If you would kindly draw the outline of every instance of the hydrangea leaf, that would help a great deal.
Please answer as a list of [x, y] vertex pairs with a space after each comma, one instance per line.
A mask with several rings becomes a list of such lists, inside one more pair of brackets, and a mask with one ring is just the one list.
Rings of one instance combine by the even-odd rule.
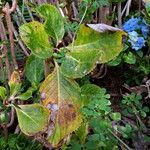
[[45, 29], [49, 36], [50, 35], [55, 40], [56, 44], [63, 38], [65, 32], [64, 27], [64, 21], [62, 16], [57, 9], [57, 8], [52, 5], [48, 4], [44, 4], [36, 8], [37, 11], [40, 15], [42, 17], [46, 20], [44, 24]]
[[13, 71], [13, 73], [11, 75], [10, 79], [8, 83], [10, 90], [10, 95], [13, 96], [14, 96], [20, 91], [22, 83], [21, 82], [20, 75], [18, 71]]
[[45, 59], [51, 56], [52, 56], [52, 48], [53, 50], [52, 44], [51, 46], [48, 39], [48, 35], [45, 30], [43, 24], [40, 23], [36, 21], [33, 21], [33, 22], [22, 24], [24, 25], [20, 26], [19, 30], [21, 38], [26, 45], [31, 51], [33, 54], [43, 59]]
[[28, 80], [33, 84], [34, 82], [34, 84], [38, 84], [42, 79], [44, 74], [44, 64], [43, 59], [41, 59], [32, 55], [30, 56], [29, 56], [26, 62], [25, 71], [25, 75]]
[[6, 92], [7, 94], [6, 88], [2, 86], [0, 86], [0, 101], [2, 99], [3, 100], [6, 96]]
[[23, 100], [29, 100], [32, 96], [32, 95], [35, 90], [33, 87], [30, 87], [26, 92], [22, 93], [15, 98], [17, 99], [25, 101]]
[[123, 35], [126, 35], [126, 33], [122, 31], [110, 32], [101, 33], [83, 25], [81, 25], [78, 33], [75, 42], [67, 47], [67, 48], [71, 51], [67, 53], [66, 58], [62, 64], [61, 69], [64, 75], [70, 78], [80, 78], [84, 76], [93, 70], [95, 66], [96, 61], [99, 61], [100, 63], [104, 63], [109, 61], [113, 59], [122, 51], [123, 47], [122, 39]]
[[40, 88], [40, 92], [41, 94], [45, 94], [45, 98], [42, 102], [44, 106], [48, 107], [49, 104], [54, 104], [58, 105], [58, 108], [54, 123], [54, 128], [51, 134], [50, 136], [49, 134], [48, 140], [53, 146], [57, 146], [59, 142], [65, 138], [68, 135], [77, 129], [81, 124], [82, 119], [81, 115], [79, 111], [80, 105], [79, 95], [80, 93], [80, 89], [77, 83], [74, 81], [65, 77], [60, 71], [58, 67], [59, 66], [57, 66], [53, 73], [48, 76], [42, 84]]
[[79, 128], [75, 133], [79, 139], [82, 144], [84, 144], [85, 141], [89, 132], [89, 124], [87, 122], [83, 122], [81, 126]]
[[22, 132], [27, 135], [31, 136], [37, 134], [35, 133], [44, 132], [47, 130], [48, 123], [50, 112], [48, 109], [40, 104], [31, 104], [29, 105], [19, 105], [19, 107], [14, 106], [16, 107], [15, 108], [17, 113], [19, 125]]

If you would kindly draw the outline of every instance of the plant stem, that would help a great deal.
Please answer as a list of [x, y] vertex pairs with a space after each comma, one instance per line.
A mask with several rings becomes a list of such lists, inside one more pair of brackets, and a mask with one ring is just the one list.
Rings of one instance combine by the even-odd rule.
[[[8, 58], [8, 50], [6, 45], [4, 43], [3, 48], [3, 53], [5, 56], [5, 64], [6, 66], [8, 79], [10, 79], [11, 73], [10, 64]], [[0, 16], [0, 36], [2, 41], [7, 41], [6, 33], [5, 30], [4, 25]]]
[[27, 56], [29, 56], [29, 54], [25, 46], [22, 41], [18, 38], [19, 34], [18, 33], [14, 27], [13, 25], [13, 30], [16, 40], [17, 38], [18, 43], [23, 51], [23, 53]]
[[119, 2], [118, 5], [118, 25], [120, 29], [122, 26], [122, 21], [121, 8], [121, 2]]
[[118, 141], [119, 141], [129, 150], [133, 150], [129, 147], [127, 147], [129, 146], [125, 144], [127, 143], [125, 143], [113, 132], [109, 129], [108, 130], [112, 135], [118, 139]]
[[84, 13], [77, 27], [77, 31], [76, 29], [73, 39], [72, 46], [72, 48], [73, 50], [75, 38], [78, 30], [80, 26], [84, 19], [88, 9], [87, 5], [84, 12]]
[[4, 136], [6, 139], [8, 136], [8, 129], [6, 124], [4, 125], [2, 125]]
[[16, 6], [15, 0], [14, 0], [11, 9], [8, 3], [6, 5], [3, 9], [3, 13], [4, 12], [7, 25], [9, 35], [10, 45], [11, 52], [13, 64], [14, 64], [14, 68], [17, 70], [18, 69], [18, 65], [16, 59], [15, 52], [15, 48], [14, 44], [15, 46], [13, 36], [13, 30], [11, 18], [10, 14], [15, 10]]

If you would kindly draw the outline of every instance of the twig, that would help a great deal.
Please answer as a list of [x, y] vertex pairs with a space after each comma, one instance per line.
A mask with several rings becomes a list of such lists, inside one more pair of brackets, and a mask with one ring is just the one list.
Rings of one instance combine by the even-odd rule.
[[121, 28], [122, 26], [122, 21], [121, 8], [121, 2], [119, 2], [118, 5], [118, 27]]
[[146, 84], [145, 86], [147, 87], [148, 94], [147, 98], [150, 98], [150, 80], [148, 80], [147, 79]]
[[16, 60], [15, 51], [15, 46], [14, 48], [15, 43], [14, 45], [13, 32], [12, 23], [10, 14], [15, 10], [17, 5], [16, 4], [16, 0], [14, 0], [11, 9], [10, 7], [8, 3], [7, 3], [3, 9], [4, 10], [2, 10], [5, 15], [5, 17], [7, 25], [9, 36], [11, 53], [13, 62], [15, 69], [18, 69], [18, 65]]
[[63, 18], [64, 17], [65, 17], [63, 10], [60, 8], [59, 3], [57, 0], [56, 5], [57, 7]]
[[94, 72], [91, 73], [92, 77], [93, 78], [97, 78], [98, 79], [102, 78], [106, 75], [107, 71], [107, 66], [104, 64], [103, 64], [99, 67], [101, 68], [97, 71], [99, 72], [94, 73]]
[[7, 128], [13, 125], [15, 118], [15, 108], [13, 107], [11, 107], [11, 112], [10, 113], [11, 119], [9, 123], [8, 125], [7, 123]]
[[32, 21], [34, 21], [34, 18], [31, 11], [29, 6], [27, 4], [27, 0], [24, 0], [29, 14]]
[[18, 124], [17, 126], [14, 133], [17, 134], [19, 134], [20, 130], [20, 128]]
[[53, 149], [53, 146], [40, 134], [38, 134], [34, 136], [35, 140], [36, 140], [43, 144], [45, 147], [50, 149], [51, 150]]
[[124, 8], [121, 13], [121, 18], [123, 16], [126, 10], [128, 5], [128, 0], [126, 4], [124, 7]]
[[75, 5], [75, 2], [72, 2], [72, 6], [73, 10], [74, 18], [77, 18], [78, 13], [77, 9]]
[[141, 12], [142, 0], [139, 0], [139, 14]]
[[[10, 64], [8, 58], [8, 50], [6, 45], [4, 43], [3, 48], [3, 53], [5, 56], [5, 64], [6, 66], [8, 79], [10, 79], [11, 73]], [[2, 41], [8, 40], [7, 39], [5, 31], [4, 25], [0, 16], [0, 36]]]
[[128, 0], [126, 12], [126, 16], [130, 15], [129, 14], [131, 4], [132, 0]]
[[22, 41], [18, 38], [19, 34], [18, 33], [14, 27], [13, 25], [13, 30], [15, 37], [17, 40], [25, 55], [28, 56], [29, 56], [29, 54], [27, 50]]
[[73, 37], [72, 46], [72, 50], [73, 50], [75, 38], [78, 30], [84, 19], [86, 15], [88, 9], [87, 5], [84, 12], [84, 13], [77, 27], [77, 29]]
[[3, 129], [4, 137], [7, 138], [8, 134], [8, 129], [6, 124], [2, 124], [4, 125], [1, 125]]
[[24, 24], [25, 22], [26, 24], [26, 21], [18, 6], [17, 5], [16, 11], [19, 16], [20, 18], [21, 16], [21, 18]]
[[[9, 14], [10, 14], [15, 11], [15, 10], [17, 6], [17, 0], [13, 0], [12, 5], [12, 6], [9, 10]], [[4, 7], [4, 9], [5, 9], [5, 8]]]
[[128, 145], [121, 140], [116, 134], [109, 129], [108, 130], [112, 135], [118, 139], [118, 141], [120, 141], [127, 149], [128, 150], [133, 150], [129, 147], [128, 146]]

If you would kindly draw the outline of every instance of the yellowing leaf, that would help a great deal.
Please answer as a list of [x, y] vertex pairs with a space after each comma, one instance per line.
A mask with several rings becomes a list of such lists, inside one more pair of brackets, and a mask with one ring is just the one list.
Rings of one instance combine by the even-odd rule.
[[20, 108], [16, 107], [15, 108], [17, 113], [19, 125], [22, 132], [27, 135], [32, 136], [37, 133], [40, 132], [45, 132], [47, 129], [48, 124], [49, 120], [50, 111], [45, 107], [39, 104], [32, 104], [30, 105], [19, 105]]
[[40, 23], [36, 21], [34, 21], [32, 22], [23, 24], [19, 29], [21, 38], [34, 55], [35, 55], [41, 58], [45, 59], [51, 56], [52, 56], [52, 51], [53, 47], [49, 44], [48, 35], [45, 30], [43, 24]]
[[11, 77], [8, 83], [10, 88], [10, 94], [14, 96], [18, 93], [21, 87], [21, 82], [20, 75], [18, 71], [13, 71], [13, 74], [12, 72]]
[[20, 76], [20, 75], [18, 71], [14, 71], [11, 75], [9, 82], [9, 86], [11, 84], [16, 84], [21, 83]]
[[62, 63], [61, 70], [64, 75], [70, 78], [80, 78], [84, 76], [93, 70], [95, 66], [96, 61], [99, 61], [100, 63], [104, 63], [109, 61], [113, 59], [121, 52], [123, 48], [122, 37], [123, 35], [127, 35], [122, 31], [109, 32], [101, 33], [83, 25], [81, 25], [80, 29], [77, 35], [77, 40], [76, 38], [75, 42], [67, 47], [71, 52], [67, 53], [65, 61]]
[[54, 124], [54, 129], [52, 133], [48, 138], [48, 140], [53, 146], [57, 146], [59, 142], [63, 139], [69, 134], [76, 130], [80, 125], [82, 120], [81, 115], [79, 111], [80, 105], [79, 97], [80, 89], [77, 83], [76, 82], [65, 77], [63, 75], [60, 71], [58, 67], [59, 66], [57, 66], [53, 73], [48, 76], [42, 84], [40, 88], [40, 92], [41, 94], [44, 93], [45, 95], [45, 99], [42, 100], [43, 105], [48, 107], [49, 104], [57, 104], [58, 106], [58, 110], [56, 116], [56, 118]]

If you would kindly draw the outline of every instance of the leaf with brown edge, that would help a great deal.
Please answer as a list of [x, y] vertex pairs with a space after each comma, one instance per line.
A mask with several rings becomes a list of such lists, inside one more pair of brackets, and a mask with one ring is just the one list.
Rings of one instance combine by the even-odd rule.
[[54, 128], [51, 135], [49, 135], [48, 140], [52, 145], [56, 147], [60, 142], [62, 140], [68, 135], [77, 129], [81, 125], [82, 119], [80, 112], [80, 89], [77, 83], [73, 80], [66, 78], [60, 71], [57, 65], [56, 67], [52, 74], [49, 75], [42, 84], [40, 88], [40, 93], [45, 95], [45, 99], [42, 100], [42, 104], [47, 107], [49, 107], [49, 105], [57, 104], [58, 108], [54, 122]]
[[10, 90], [10, 94], [11, 96], [15, 96], [19, 91], [21, 89], [21, 85], [22, 83], [21, 82], [20, 75], [18, 71], [13, 71], [13, 73], [11, 75], [10, 79], [8, 83]]

